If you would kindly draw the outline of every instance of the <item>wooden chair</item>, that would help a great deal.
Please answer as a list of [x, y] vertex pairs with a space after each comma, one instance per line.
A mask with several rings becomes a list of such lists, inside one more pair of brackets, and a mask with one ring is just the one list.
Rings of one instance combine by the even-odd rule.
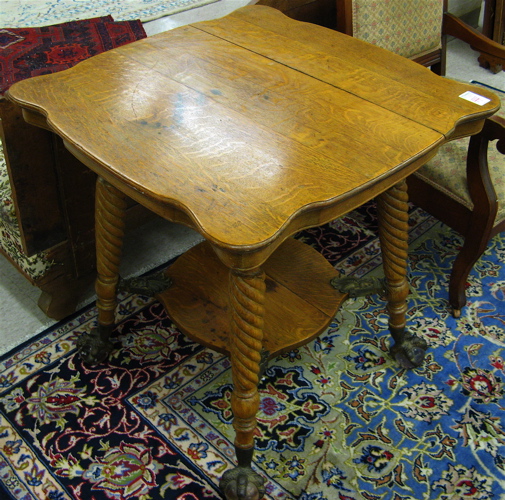
[[[501, 95], [503, 105], [497, 116], [488, 120], [481, 133], [469, 139], [457, 140], [443, 146], [438, 155], [408, 180], [410, 201], [424, 209], [463, 235], [464, 243], [454, 263], [449, 284], [449, 301], [455, 316], [459, 316], [462, 308], [466, 303], [466, 285], [469, 272], [486, 248], [490, 238], [505, 228], [505, 101]], [[505, 47], [489, 39], [454, 16], [446, 12], [448, 0], [392, 0], [388, 2], [375, 0], [337, 0], [337, 30], [344, 32], [414, 60], [430, 68], [438, 74], [444, 75], [446, 67], [446, 38], [450, 35], [469, 43], [474, 50], [487, 55], [495, 61], [505, 61]], [[489, 142], [498, 139], [498, 152], [493, 148], [488, 148]]]
[[[482, 132], [469, 139], [460, 139], [442, 146], [437, 156], [408, 179], [409, 199], [464, 236], [464, 242], [454, 262], [449, 283], [449, 301], [455, 316], [459, 317], [461, 309], [466, 303], [466, 286], [469, 273], [488, 245], [489, 240], [495, 235], [505, 230], [505, 93], [497, 91], [502, 101], [502, 107], [495, 116], [487, 120]], [[497, 140], [496, 149], [489, 142]]]
[[438, 74], [445, 75], [446, 59], [445, 61], [447, 36], [452, 36], [470, 44], [473, 49], [495, 60], [504, 60], [504, 46], [486, 37], [447, 11], [447, 0], [336, 0], [337, 9], [336, 20], [337, 30], [414, 60], [430, 68]]

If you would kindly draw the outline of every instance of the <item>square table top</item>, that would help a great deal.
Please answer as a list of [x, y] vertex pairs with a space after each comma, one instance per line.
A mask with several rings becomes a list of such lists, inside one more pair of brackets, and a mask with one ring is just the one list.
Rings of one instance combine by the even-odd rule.
[[[436, 153], [436, 148], [451, 138], [477, 133], [486, 117], [498, 110], [500, 100], [489, 91], [436, 76], [426, 68], [380, 48], [329, 29], [295, 21], [268, 7], [248, 6], [223, 18], [181, 27], [95, 56], [66, 71], [19, 82], [10, 89], [8, 97], [24, 108], [26, 119], [59, 133], [70, 150], [89, 167], [131, 197], [169, 219], [190, 225], [221, 249], [255, 251], [302, 228], [330, 221], [377, 195], [412, 173]], [[469, 90], [490, 100], [483, 105], [459, 97]]]

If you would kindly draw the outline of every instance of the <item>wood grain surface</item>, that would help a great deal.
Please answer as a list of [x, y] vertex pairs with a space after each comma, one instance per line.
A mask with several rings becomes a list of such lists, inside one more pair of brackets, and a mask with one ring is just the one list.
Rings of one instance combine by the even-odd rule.
[[400, 181], [435, 154], [436, 147], [452, 137], [478, 132], [484, 118], [498, 109], [498, 100], [492, 93], [479, 89], [491, 101], [482, 107], [458, 97], [472, 87], [438, 77], [419, 65], [376, 47], [325, 28], [292, 20], [270, 7], [249, 6], [221, 19], [182, 27], [91, 58], [69, 70], [20, 82], [12, 87], [8, 96], [26, 109], [26, 117], [40, 124], [42, 116], [47, 126], [62, 136], [70, 150], [84, 163], [128, 195], [163, 216], [194, 227], [224, 252], [225, 261], [237, 250], [262, 251], [273, 243], [301, 228], [326, 222], [348, 211]]
[[[481, 106], [459, 97], [473, 87], [437, 77], [418, 64], [334, 31], [292, 20], [270, 7], [249, 6], [221, 19], [183, 27], [95, 56], [66, 71], [19, 82], [10, 88], [9, 97], [23, 108], [26, 120], [60, 134], [68, 150], [99, 175], [96, 210], [98, 277], [98, 329], [79, 343], [83, 359], [98, 362], [112, 345], [108, 338], [112, 329], [127, 196], [171, 220], [187, 224], [200, 232], [208, 241], [189, 250], [165, 271], [173, 284], [159, 296], [176, 325], [196, 341], [230, 355], [233, 387], [231, 402], [238, 468], [226, 472], [220, 485], [226, 498], [259, 499], [263, 494], [263, 479], [251, 469], [259, 397], [258, 383], [264, 358], [303, 345], [326, 328], [346, 296], [329, 285], [337, 271], [315, 250], [289, 236], [301, 228], [328, 222], [379, 194], [379, 225], [386, 283], [390, 330], [394, 339], [392, 353], [404, 369], [422, 364], [427, 343], [406, 331], [408, 228], [406, 177], [435, 155], [439, 145], [453, 138], [477, 133], [500, 105], [497, 96], [479, 89], [490, 101]], [[237, 494], [247, 484], [248, 494]]]
[[[295, 239], [288, 238], [267, 261], [264, 266], [266, 277], [265, 311], [263, 335], [263, 347], [271, 357], [305, 344], [326, 328], [347, 296], [329, 285], [332, 278], [338, 277], [338, 273], [323, 256], [311, 247]], [[229, 271], [218, 259], [208, 243], [204, 242], [189, 250], [164, 272], [172, 281], [172, 286], [158, 296], [175, 323], [193, 340], [225, 354], [230, 354], [230, 304]]]

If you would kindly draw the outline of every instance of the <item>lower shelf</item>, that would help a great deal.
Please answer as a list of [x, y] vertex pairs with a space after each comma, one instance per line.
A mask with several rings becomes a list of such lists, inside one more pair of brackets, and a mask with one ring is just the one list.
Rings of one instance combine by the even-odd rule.
[[[290, 238], [279, 247], [263, 266], [266, 276], [266, 286], [263, 347], [271, 357], [309, 342], [328, 326], [342, 303], [348, 296], [337, 291], [330, 284], [331, 279], [338, 276], [338, 272], [313, 248], [299, 241]], [[192, 339], [222, 353], [229, 354], [229, 270], [218, 258], [210, 245], [204, 241], [183, 254], [165, 273], [172, 281], [172, 286], [157, 297], [164, 305], [175, 324]]]

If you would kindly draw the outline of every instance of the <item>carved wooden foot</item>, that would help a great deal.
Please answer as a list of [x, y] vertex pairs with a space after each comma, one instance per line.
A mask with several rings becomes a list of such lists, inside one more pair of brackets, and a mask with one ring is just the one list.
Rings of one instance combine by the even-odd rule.
[[500, 73], [503, 69], [503, 64], [501, 59], [497, 57], [493, 57], [492, 55], [488, 54], [481, 53], [481, 54], [478, 58], [479, 65], [484, 68], [489, 70], [493, 73], [496, 74]]
[[406, 331], [406, 322], [407, 300], [409, 289], [406, 277], [407, 273], [408, 239], [408, 199], [406, 182], [402, 181], [378, 197], [379, 223], [380, 237], [386, 283], [389, 318], [389, 328], [395, 342], [391, 349], [391, 353], [403, 368], [409, 369], [421, 365], [423, 361], [427, 347], [427, 343], [413, 334]]
[[134, 277], [119, 281], [117, 291], [130, 293], [153, 297], [168, 289], [172, 284], [171, 280], [165, 276], [163, 272], [161, 272], [148, 276]]
[[116, 304], [117, 306], [116, 292], [119, 279], [119, 270], [124, 232], [124, 219], [126, 208], [126, 196], [101, 178], [97, 179], [95, 216], [96, 232], [97, 272], [95, 287], [97, 295], [98, 321], [98, 328], [89, 335], [79, 340], [78, 345], [79, 353], [83, 361], [93, 364], [104, 361], [112, 349], [112, 344], [108, 341], [114, 327]]
[[335, 278], [331, 280], [331, 284], [334, 288], [342, 293], [347, 293], [350, 298], [355, 298], [385, 292], [385, 279], [375, 277], [367, 278], [346, 277], [346, 276], [341, 278]]
[[38, 300], [38, 306], [47, 316], [53, 319], [60, 320], [75, 312], [78, 302], [78, 296], [70, 291], [62, 287], [62, 290], [56, 291], [54, 294], [43, 290]]

